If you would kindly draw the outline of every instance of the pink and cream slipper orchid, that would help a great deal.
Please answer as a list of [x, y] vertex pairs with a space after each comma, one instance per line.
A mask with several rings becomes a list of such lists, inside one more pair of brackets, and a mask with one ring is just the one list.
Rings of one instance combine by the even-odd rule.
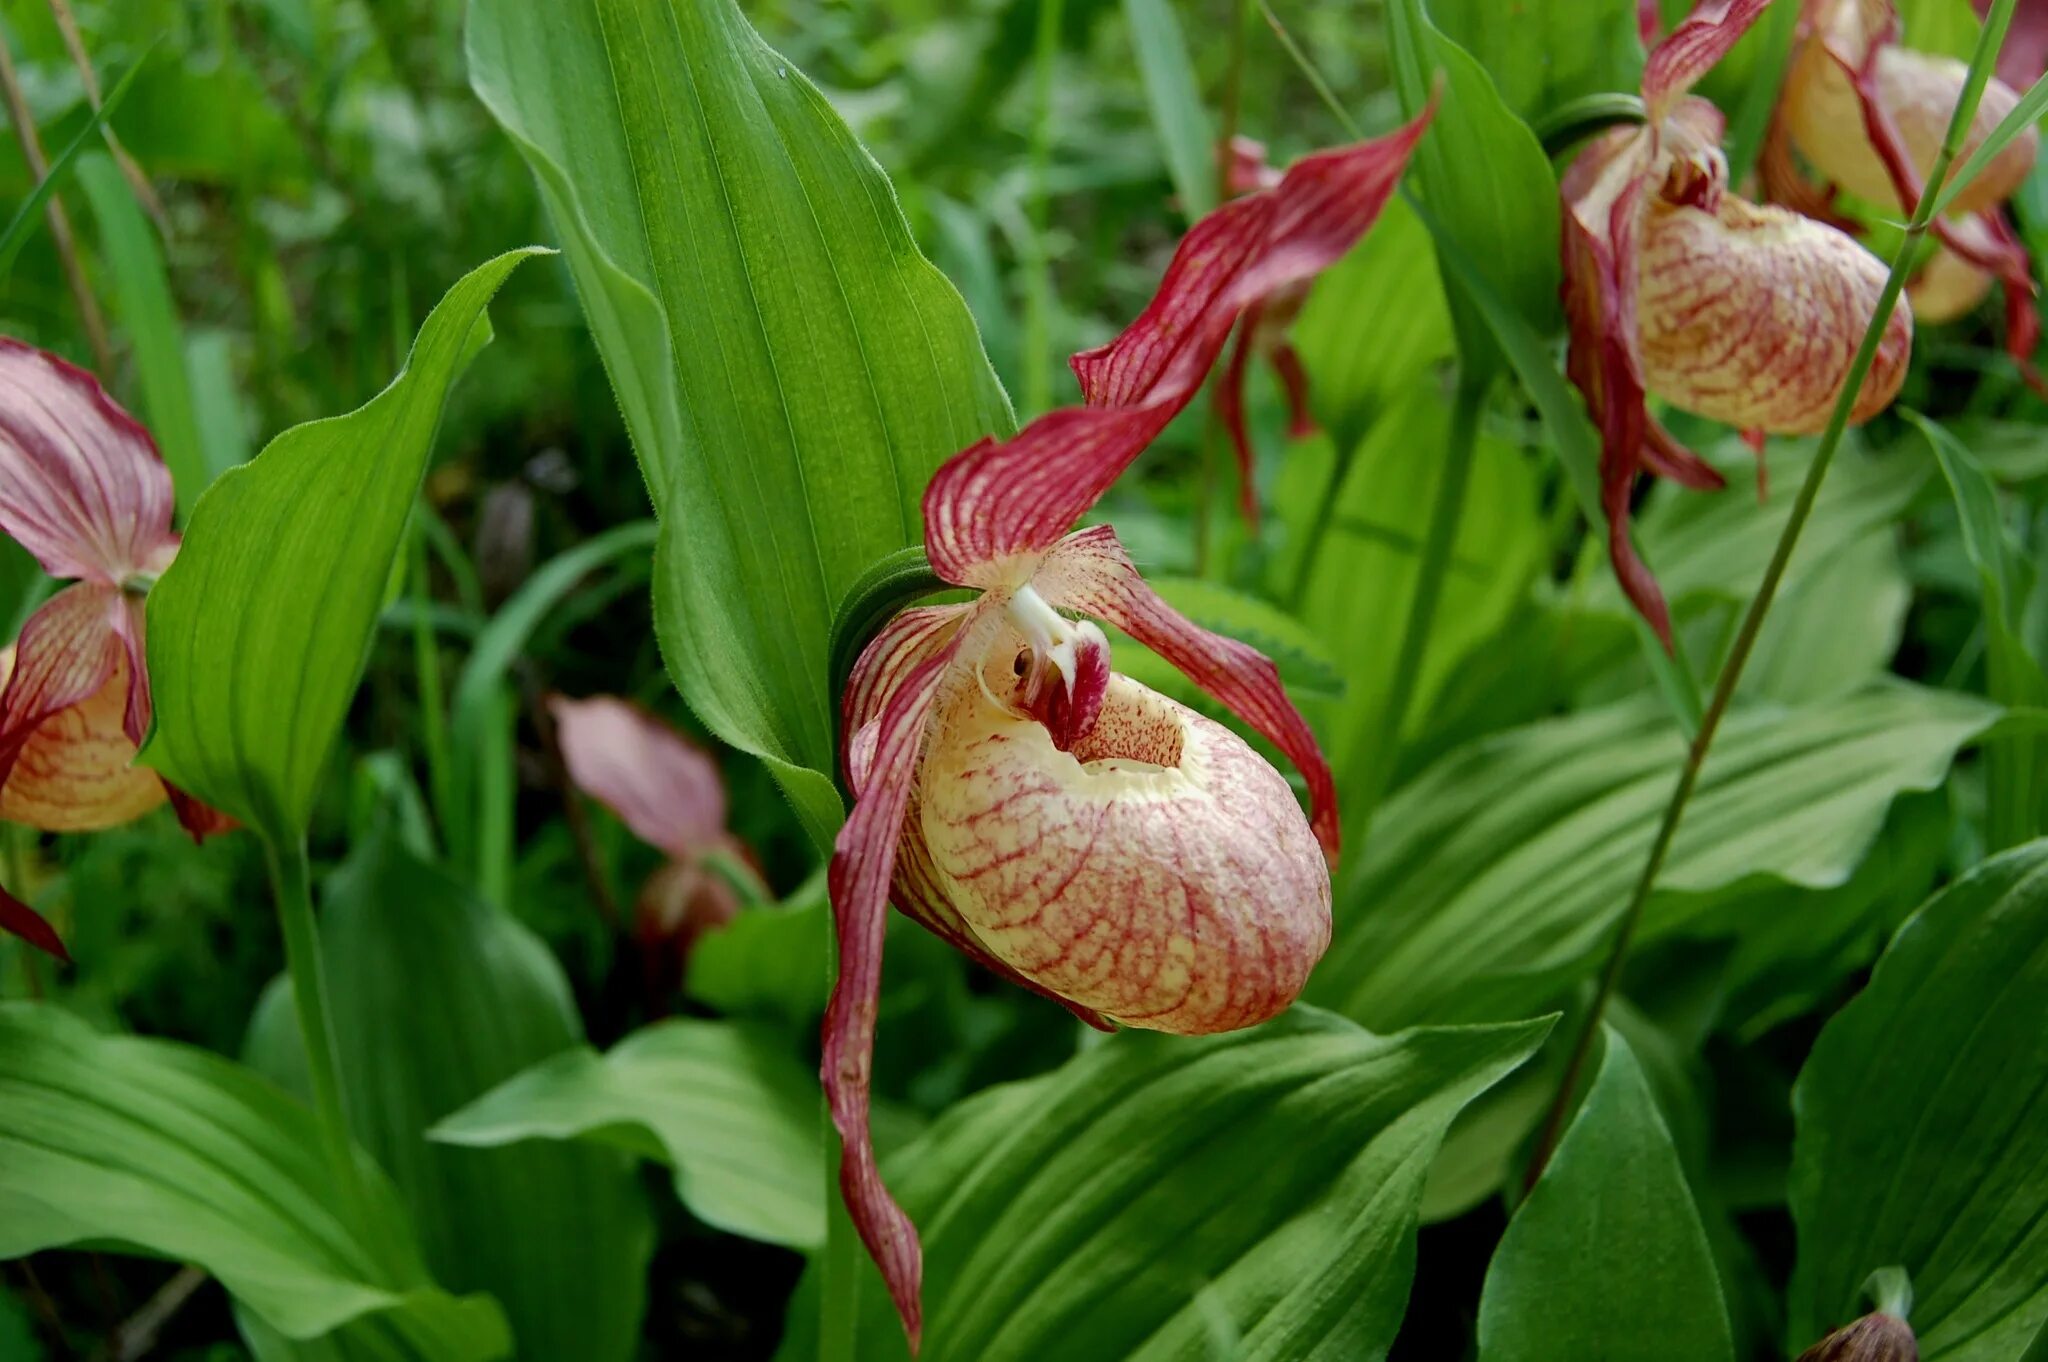
[[[1004, 443], [985, 438], [941, 467], [923, 497], [926, 551], [938, 578], [981, 593], [972, 603], [907, 608], [882, 627], [854, 665], [842, 700], [843, 758], [855, 801], [828, 870], [841, 962], [825, 1020], [823, 1078], [844, 1148], [840, 1182], [853, 1220], [881, 1269], [914, 1347], [921, 1333], [921, 1253], [915, 1229], [880, 1181], [868, 1129], [869, 1091], [886, 910], [892, 898], [901, 910], [998, 974], [1057, 1000], [1087, 1022], [1199, 1035], [1257, 1024], [1289, 1006], [1329, 941], [1330, 864], [1339, 843], [1333, 779], [1315, 739], [1263, 654], [1190, 623], [1152, 592], [1107, 526], [1068, 531], [1196, 393], [1248, 307], [1334, 263], [1369, 227], [1396, 186], [1428, 114], [1388, 137], [1299, 160], [1273, 187], [1235, 199], [1197, 223], [1180, 245], [1150, 306], [1115, 342], [1073, 360], [1089, 405], [1049, 412]], [[1308, 816], [1282, 775], [1234, 732], [1112, 671], [1107, 639], [1093, 619], [1114, 625], [1170, 662], [1287, 756], [1307, 780]]]
[[[1289, 411], [1288, 437], [1305, 440], [1318, 430], [1309, 406], [1308, 377], [1300, 356], [1288, 336], [1307, 301], [1313, 279], [1302, 279], [1280, 288], [1245, 307], [1238, 329], [1238, 336], [1215, 392], [1216, 412], [1231, 441], [1240, 475], [1240, 509], [1248, 525], [1256, 532], [1260, 513], [1255, 478], [1255, 458], [1247, 423], [1244, 397], [1250, 359], [1256, 354], [1271, 367], [1282, 388]], [[1274, 189], [1281, 182], [1281, 172], [1267, 162], [1265, 145], [1245, 136], [1231, 138], [1226, 191], [1234, 197]]]
[[[1771, 127], [1771, 145], [1760, 166], [1770, 198], [1836, 225], [1851, 226], [1835, 207], [1838, 192], [1904, 215], [1917, 203], [1965, 84], [1966, 64], [1901, 46], [1899, 17], [1891, 0], [1805, 0], [1795, 52]], [[1939, 247], [1907, 288], [1915, 317], [1930, 324], [1951, 320], [1974, 308], [1996, 280], [2004, 289], [2007, 349], [2036, 387], [2043, 386], [2031, 363], [2040, 328], [2030, 263], [2001, 208], [2027, 178], [2039, 151], [2039, 134], [2032, 128], [2002, 149], [1933, 225]], [[1985, 86], [1960, 157], [1965, 161], [2019, 101], [2007, 81], [1993, 77]], [[2027, 28], [2015, 22], [2024, 48]], [[1809, 180], [1799, 161], [1824, 183]]]
[[[1612, 129], [1582, 150], [1562, 179], [1564, 297], [1570, 332], [1568, 375], [1584, 396], [1602, 441], [1601, 479], [1613, 570], [1631, 601], [1669, 647], [1670, 625], [1666, 601], [1629, 538], [1630, 501], [1638, 474], [1647, 471], [1699, 489], [1720, 488], [1720, 474], [1680, 444], [1646, 409], [1651, 392], [1684, 410], [1732, 425], [1758, 443], [1763, 434], [1808, 434], [1823, 430], [1884, 286], [1884, 265], [1842, 231], [1779, 207], [1754, 205], [1731, 192], [1721, 145], [1724, 122], [1712, 105], [1687, 93], [1763, 12], [1769, 0], [1705, 0], [1649, 53], [1643, 80], [1644, 127]], [[1895, 311], [1850, 419], [1865, 421], [1890, 403], [1904, 377], [1911, 346], [1911, 318]]]
[[[0, 529], [31, 553], [50, 576], [73, 581], [36, 611], [0, 657], [0, 818], [58, 832], [98, 830], [130, 821], [171, 798], [181, 822], [197, 839], [226, 829], [227, 819], [132, 764], [152, 717], [143, 645], [143, 596], [177, 552], [172, 481], [149, 432], [110, 399], [93, 376], [43, 351], [0, 336]], [[62, 945], [41, 917], [0, 888], [0, 926], [62, 958]]]
[[730, 880], [707, 862], [717, 854], [745, 860], [745, 847], [727, 831], [726, 789], [715, 759], [665, 721], [624, 699], [602, 695], [579, 699], [553, 694], [547, 702], [568, 777], [577, 788], [613, 812], [638, 838], [667, 855], [668, 862], [648, 877], [635, 902], [636, 932], [653, 968], [657, 955], [666, 956], [670, 974], [681, 971], [697, 938], [730, 922], [743, 905]]

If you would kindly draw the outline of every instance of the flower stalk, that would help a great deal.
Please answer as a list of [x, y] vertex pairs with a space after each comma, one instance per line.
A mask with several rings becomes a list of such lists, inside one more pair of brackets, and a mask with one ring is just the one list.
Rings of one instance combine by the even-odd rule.
[[1525, 1180], [1524, 1193], [1538, 1181], [1559, 1139], [1572, 1096], [1619, 979], [1642, 916], [1699, 779], [1702, 766], [1737, 687], [1848, 424], [1864, 380], [1873, 363], [1921, 242], [1927, 236], [1941, 187], [1963, 146], [2017, 0], [1997, 0], [1984, 26], [1970, 64], [1967, 80], [1934, 164], [1890, 265], [1878, 302], [1763, 577], [1733, 641], [1665, 809], [1642, 870], [1618, 924], [1590, 1006], [1575, 1038], [1560, 1086], [1547, 1111]]

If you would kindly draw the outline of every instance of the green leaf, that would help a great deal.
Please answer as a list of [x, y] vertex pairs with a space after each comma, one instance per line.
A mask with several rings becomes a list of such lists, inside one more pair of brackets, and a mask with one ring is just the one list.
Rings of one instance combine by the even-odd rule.
[[[1486, 68], [1437, 29], [1423, 0], [1391, 0], [1387, 7], [1391, 64], [1404, 112], [1413, 117], [1428, 101], [1439, 77], [1444, 84], [1435, 122], [1413, 156], [1414, 173], [1430, 209], [1509, 307], [1541, 333], [1555, 331], [1559, 317], [1559, 206], [1551, 166], [1533, 132], [1507, 107]], [[1491, 369], [1501, 358], [1488, 325], [1457, 286], [1448, 290], [1461, 353], [1468, 365]]]
[[1159, 136], [1167, 167], [1185, 217], [1192, 221], [1213, 209], [1217, 202], [1218, 168], [1217, 136], [1207, 115], [1179, 21], [1169, 0], [1123, 0], [1124, 14], [1155, 131]]
[[1899, 1264], [1909, 1273], [1916, 1300], [1912, 1316], [1924, 1362], [2004, 1362], [2019, 1355], [2048, 1319], [2048, 1123], [2041, 1115], [2048, 1070], [2048, 841], [2036, 841], [1984, 863], [1929, 901], [1897, 935], [1866, 988], [1821, 1032], [1794, 1090], [1796, 1133], [1789, 1195], [1800, 1247], [1788, 1301], [1787, 1341], [1795, 1352], [1856, 1315], [1862, 1282], [1876, 1269]]
[[1504, 103], [1521, 119], [1534, 126], [1572, 100], [1605, 93], [1635, 92], [1640, 85], [1644, 59], [1635, 0], [1532, 0], [1505, 7], [1491, 0], [1430, 0], [1430, 10], [1446, 36], [1474, 57], [1491, 76]]
[[800, 1024], [812, 1023], [824, 1010], [831, 975], [832, 932], [824, 873], [820, 869], [782, 905], [747, 908], [720, 929], [701, 935], [691, 950], [685, 985], [690, 997], [725, 1015]]
[[[1252, 645], [1275, 662], [1285, 686], [1298, 697], [1342, 697], [1348, 684], [1343, 667], [1330, 652], [1326, 639], [1350, 636], [1317, 629], [1268, 602], [1204, 579], [1161, 575], [1148, 580], [1177, 611], [1204, 628]], [[1194, 703], [1200, 691], [1168, 664], [1141, 650], [1141, 646], [1117, 633], [1112, 648], [1117, 668], [1150, 686]]]
[[173, 478], [180, 510], [186, 512], [212, 479], [201, 443], [183, 337], [160, 243], [124, 175], [109, 154], [94, 152], [80, 157], [76, 172], [99, 226], [102, 249], [113, 278], [116, 312], [130, 338], [143, 397], [142, 411]]
[[[1432, 234], [1446, 281], [1454, 281], [1488, 326], [1548, 432], [1572, 492], [1595, 539], [1604, 535], [1607, 522], [1600, 495], [1598, 439], [1582, 405], [1553, 358], [1552, 348], [1497, 289], [1434, 212], [1418, 207], [1418, 217]], [[1697, 681], [1681, 657], [1671, 656], [1641, 616], [1630, 617], [1642, 657], [1676, 718], [1690, 732], [1697, 729], [1703, 707]], [[1654, 569], [1657, 560], [1643, 555]]]
[[148, 56], [146, 51], [112, 87], [87, 122], [49, 165], [48, 169], [31, 193], [22, 201], [0, 235], [0, 282], [8, 277], [14, 262], [48, 201], [81, 153], [101, 139], [102, 129], [126, 97]]
[[[1633, 701], [1491, 736], [1443, 757], [1387, 801], [1354, 868], [1337, 888], [1335, 941], [1309, 982], [1306, 997], [1380, 1030], [1428, 1022], [1492, 1020], [1538, 1011], [1590, 974], [1626, 901], [1679, 770], [1686, 742], [1651, 705]], [[1674, 931], [1684, 915], [1659, 905], [1662, 896], [1789, 883], [1815, 889], [1843, 884], [1862, 860], [1896, 796], [1940, 784], [1958, 749], [1997, 720], [2001, 711], [1973, 697], [1894, 684], [1809, 709], [1738, 708], [1721, 728], [1652, 900], [1651, 922]]]
[[1965, 187], [1992, 162], [2005, 147], [2037, 125], [2048, 108], [2048, 75], [2044, 75], [2029, 88], [2011, 111], [1992, 131], [1962, 165], [1947, 177], [1937, 198], [1935, 212], [1941, 213]]
[[196, 423], [205, 460], [207, 482], [228, 469], [246, 462], [250, 455], [249, 414], [234, 373], [230, 332], [218, 328], [187, 332], [185, 347], [186, 368], [191, 378]]
[[[1319, 277], [1290, 334], [1313, 378], [1310, 395], [1314, 410], [1338, 449], [1354, 448], [1376, 420], [1427, 382], [1426, 375], [1456, 354], [1442, 279], [1433, 264], [1431, 237], [1406, 201], [1390, 199], [1373, 229], [1336, 266]], [[1290, 473], [1300, 460], [1296, 456], [1283, 467]]]
[[833, 612], [846, 589], [872, 562], [920, 538], [919, 497], [938, 462], [987, 433], [1008, 433], [1014, 421], [959, 294], [918, 254], [886, 178], [810, 81], [762, 43], [730, 0], [590, 0], [540, 7], [513, 0], [481, 0], [471, 8], [468, 42], [472, 84], [527, 157], [557, 227], [663, 525], [656, 575], [656, 618], [665, 658], [683, 694], [717, 737], [768, 762], [819, 845], [828, 845], [842, 813], [833, 782], [835, 697], [828, 694], [827, 653]]
[[[1756, 491], [1756, 457], [1730, 439], [1707, 450], [1707, 457], [1724, 473], [1729, 485], [1717, 492], [1695, 491], [1661, 480], [1636, 521], [1638, 541], [1654, 556], [1659, 583], [1677, 613], [1706, 600], [1748, 602], [1761, 580], [1812, 459], [1816, 442], [1772, 440], [1767, 450], [1768, 496], [1760, 503]], [[1853, 445], [1838, 452], [1787, 570], [1788, 585], [1903, 514], [1932, 473], [1925, 459], [1901, 449], [1873, 453]], [[1634, 613], [1605, 565], [1604, 545], [1587, 544], [1585, 570], [1591, 578], [1584, 608], [1618, 616]]]
[[1887, 672], [1903, 638], [1913, 593], [1899, 552], [1897, 528], [1889, 524], [1877, 526], [1830, 555], [1795, 568], [1768, 615], [1738, 689], [1738, 698], [1759, 698], [1790, 704], [1814, 703], [1859, 690]]
[[673, 1166], [678, 1197], [706, 1224], [748, 1237], [802, 1248], [817, 1247], [825, 1238], [825, 1164], [815, 1080], [774, 1036], [734, 1023], [675, 1019], [638, 1030], [602, 1058], [586, 1047], [567, 1051], [512, 1078], [436, 1125], [432, 1138], [452, 1144], [487, 1147], [526, 1141], [586, 1138]]
[[380, 395], [347, 416], [304, 424], [277, 436], [251, 464], [223, 474], [195, 507], [178, 559], [149, 593], [147, 644], [156, 722], [144, 759], [168, 780], [283, 844], [303, 835], [323, 767], [360, 678], [411, 506], [421, 484], [447, 389], [490, 330], [485, 305], [511, 271], [535, 250], [501, 255], [460, 279], [426, 319], [404, 370]]
[[[1965, 447], [1937, 423], [1908, 410], [1904, 415], [1927, 437], [1955, 500], [1965, 550], [1979, 577], [1985, 644], [1985, 658], [1989, 698], [2012, 708], [2048, 705], [2048, 676], [2021, 636], [2021, 614], [2034, 590], [2031, 566], [2008, 532], [1993, 481]], [[2043, 831], [2044, 801], [2048, 801], [2048, 740], [2017, 734], [1987, 745], [1987, 840], [1991, 850], [2002, 850]]]
[[507, 677], [535, 631], [593, 571], [623, 559], [629, 568], [655, 544], [657, 528], [653, 521], [635, 521], [603, 531], [551, 558], [529, 576], [477, 634], [453, 692], [451, 726], [453, 785], [442, 811], [453, 858], [476, 866], [476, 881], [485, 898], [503, 907], [510, 890], [514, 811], [504, 789], [478, 779], [490, 761], [509, 761], [514, 713]]
[[[1057, 1356], [1063, 1362], [1137, 1362], [1211, 1355], [1217, 1337], [1238, 1340], [1228, 1355], [1241, 1362], [1331, 1362], [1384, 1355], [1406, 1307], [1422, 1178], [1446, 1126], [1460, 1108], [1527, 1058], [1550, 1028], [1549, 1019], [1502, 1026], [1420, 1030], [1382, 1039], [1316, 1010], [1298, 1008], [1265, 1027], [1195, 1039], [1125, 1031], [1041, 1078], [994, 1088], [961, 1103], [886, 1166], [890, 1184], [924, 1236], [926, 1356], [1000, 1362]], [[905, 1342], [876, 1275], [868, 1268], [857, 1356], [877, 1362], [905, 1357]], [[815, 1356], [814, 1330], [800, 1294], [780, 1357]]]
[[337, 1197], [313, 1117], [304, 1107], [250, 1071], [217, 1056], [169, 1042], [99, 1035], [53, 1005], [0, 1005], [0, 1261], [54, 1248], [97, 1244], [201, 1266], [282, 1337], [312, 1340], [351, 1323], [380, 1342], [387, 1356], [447, 1362], [507, 1357], [511, 1343], [496, 1303], [481, 1297], [453, 1298], [428, 1278], [391, 1185], [364, 1159], [369, 1224], [350, 1224], [336, 1216]]
[[1605, 1030], [1605, 1054], [1590, 1090], [1542, 1178], [1516, 1212], [1488, 1267], [1478, 1313], [1479, 1362], [1582, 1362], [1590, 1358], [1657, 1358], [1661, 1362], [1734, 1362], [1728, 1315], [1709, 1243], [1672, 1139], [1634, 1055], [1618, 1031]]
[[[436, 1277], [457, 1289], [489, 1292], [503, 1303], [521, 1356], [618, 1362], [636, 1356], [654, 1228], [630, 1159], [587, 1146], [531, 1144], [504, 1150], [458, 1149], [427, 1141], [429, 1126], [523, 1070], [580, 1045], [584, 1035], [564, 973], [539, 937], [441, 870], [404, 852], [390, 834], [376, 834], [333, 875], [324, 894], [321, 934], [340, 1061], [354, 1135], [390, 1175], [411, 1214]], [[266, 1072], [303, 1088], [304, 1059], [293, 1020], [290, 984], [282, 979], [266, 995], [253, 1029], [252, 1049], [268, 1053]]]

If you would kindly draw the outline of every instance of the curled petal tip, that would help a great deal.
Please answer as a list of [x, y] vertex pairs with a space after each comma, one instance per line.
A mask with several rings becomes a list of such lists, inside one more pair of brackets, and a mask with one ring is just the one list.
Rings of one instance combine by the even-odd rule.
[[0, 886], [0, 932], [10, 933], [68, 966], [73, 963], [65, 946], [55, 930], [44, 917]]

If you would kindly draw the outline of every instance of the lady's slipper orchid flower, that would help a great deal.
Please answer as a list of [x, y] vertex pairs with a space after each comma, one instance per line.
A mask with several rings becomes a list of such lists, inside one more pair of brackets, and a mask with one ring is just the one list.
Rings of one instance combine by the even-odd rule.
[[547, 702], [568, 777], [576, 787], [612, 811], [637, 837], [669, 856], [668, 862], [649, 877], [638, 895], [635, 913], [636, 931], [651, 960], [663, 949], [680, 968], [698, 937], [733, 920], [742, 902], [729, 880], [706, 861], [715, 854], [745, 857], [743, 846], [727, 830], [726, 792], [716, 760], [667, 723], [626, 700], [602, 695], [578, 700], [555, 694]]
[[[1086, 1021], [1194, 1034], [1251, 1026], [1288, 1006], [1326, 945], [1337, 826], [1331, 771], [1268, 658], [1186, 621], [1145, 584], [1109, 527], [1067, 531], [1197, 393], [1246, 308], [1332, 264], [1368, 229], [1395, 186], [1429, 115], [1388, 137], [1302, 159], [1273, 188], [1235, 199], [1197, 223], [1180, 245], [1151, 305], [1120, 338], [1073, 361], [1089, 405], [1050, 412], [1007, 441], [982, 440], [941, 467], [923, 497], [926, 551], [939, 578], [982, 593], [971, 603], [906, 609], [884, 626], [855, 663], [842, 703], [845, 766], [856, 798], [828, 870], [841, 965], [826, 1015], [823, 1076], [844, 1148], [841, 1189], [915, 1345], [920, 1333], [921, 1254], [915, 1230], [880, 1181], [867, 1126], [872, 1049], [888, 901], [997, 973], [1058, 1000]], [[1105, 620], [1156, 651], [1282, 751], [1305, 775], [1312, 812], [1305, 818], [1286, 780], [1232, 731], [1112, 671], [1103, 630], [1064, 611]]]
[[[1240, 507], [1247, 522], [1255, 531], [1259, 518], [1254, 455], [1247, 424], [1244, 396], [1249, 360], [1255, 353], [1269, 364], [1282, 387], [1289, 410], [1288, 437], [1302, 440], [1316, 433], [1317, 426], [1308, 403], [1308, 380], [1305, 366], [1287, 334], [1308, 299], [1312, 279], [1301, 279], [1247, 305], [1238, 328], [1238, 337], [1215, 393], [1216, 411], [1230, 438], [1240, 473]], [[1262, 192], [1278, 186], [1282, 173], [1267, 162], [1265, 145], [1246, 136], [1231, 138], [1226, 191], [1233, 196]]]
[[[198, 839], [227, 827], [224, 817], [131, 764], [152, 716], [143, 645], [143, 594], [177, 552], [172, 481], [149, 432], [114, 403], [90, 374], [22, 342], [0, 336], [0, 529], [31, 553], [50, 576], [73, 580], [32, 615], [13, 644], [0, 653], [0, 817], [50, 831], [87, 831], [128, 822], [170, 798], [186, 829]], [[62, 945], [41, 917], [0, 888], [0, 925], [62, 958]]]
[[[1805, 0], [1796, 50], [1771, 128], [1771, 144], [1760, 167], [1772, 198], [1840, 227], [1853, 225], [1835, 209], [1837, 191], [1907, 214], [1917, 203], [1965, 84], [1966, 64], [1901, 46], [1899, 17], [1891, 0]], [[1996, 153], [1984, 170], [1956, 196], [1948, 216], [1932, 224], [1940, 246], [1907, 290], [1916, 318], [1927, 323], [1949, 321], [1975, 307], [1996, 279], [2005, 291], [2007, 349], [2039, 387], [2031, 362], [2040, 327], [2029, 261], [2000, 208], [2026, 178], [2038, 154], [2039, 132], [2031, 128]], [[1961, 153], [1966, 160], [2016, 105], [2020, 96], [2004, 80], [1993, 77], [1984, 89]], [[1804, 179], [1793, 151], [1827, 184], [1819, 188]]]
[[[1887, 277], [1881, 263], [1843, 232], [1780, 208], [1752, 204], [1731, 193], [1720, 145], [1724, 122], [1713, 106], [1686, 93], [1764, 11], [1769, 0], [1704, 0], [1648, 56], [1642, 90], [1648, 123], [1607, 132], [1581, 152], [1562, 179], [1564, 299], [1572, 336], [1567, 368], [1602, 436], [1601, 474], [1611, 560], [1626, 594], [1669, 646], [1670, 628], [1666, 602], [1628, 536], [1629, 503], [1638, 472], [1648, 471], [1700, 489], [1722, 486], [1720, 474], [1678, 443], [1646, 409], [1646, 394], [1750, 433], [1804, 434], [1824, 428]], [[1911, 345], [1911, 319], [1897, 311], [1859, 393], [1851, 419], [1865, 421], [1890, 402], [1903, 379]]]

